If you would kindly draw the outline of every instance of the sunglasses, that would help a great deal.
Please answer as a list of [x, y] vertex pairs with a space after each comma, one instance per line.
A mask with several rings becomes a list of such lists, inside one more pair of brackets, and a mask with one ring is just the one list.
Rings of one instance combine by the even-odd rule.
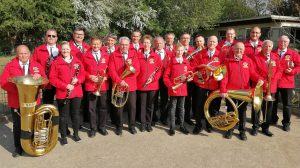
[[47, 35], [47, 37], [57, 38], [56, 37], [58, 36], [54, 35]]

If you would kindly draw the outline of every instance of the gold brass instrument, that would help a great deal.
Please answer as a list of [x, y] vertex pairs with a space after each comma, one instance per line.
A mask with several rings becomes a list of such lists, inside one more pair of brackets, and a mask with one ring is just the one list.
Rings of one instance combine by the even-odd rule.
[[102, 77], [101, 75], [100, 77], [99, 73], [97, 76], [99, 81], [98, 80], [97, 90], [94, 92], [92, 93], [97, 96], [101, 96], [101, 88], [103, 84], [106, 79], [106, 77], [105, 77], [107, 73], [107, 65], [105, 69], [103, 72], [104, 72]]
[[300, 96], [298, 91], [297, 93], [295, 90], [293, 90], [292, 95], [292, 101], [291, 99], [292, 104], [296, 105], [297, 104], [298, 104], [300, 100]]
[[222, 65], [220, 65], [216, 67], [211, 65], [211, 64], [216, 62], [217, 61], [213, 61], [206, 64], [202, 64], [197, 67], [198, 71], [198, 73], [196, 75], [198, 79], [197, 82], [201, 84], [203, 84], [209, 80], [210, 76], [213, 76], [216, 81], [218, 81], [222, 80], [227, 72], [226, 66]]
[[177, 91], [175, 90], [185, 83], [192, 81], [195, 73], [198, 73], [196, 72], [189, 71], [173, 79], [173, 83], [176, 85], [172, 86], [172, 90], [175, 92]]
[[[126, 103], [129, 95], [129, 87], [124, 87], [120, 85], [116, 84], [115, 83], [112, 89], [111, 102], [114, 106], [119, 108], [123, 107]], [[123, 79], [128, 76], [128, 75], [133, 74], [136, 72], [135, 68], [131, 65], [127, 65], [127, 67], [121, 75], [121, 79]]]
[[[212, 101], [217, 98], [221, 98], [221, 94], [219, 90], [217, 90], [211, 93], [208, 97], [205, 103], [204, 108], [204, 112], [205, 116], [210, 124], [215, 128], [220, 130], [224, 130], [226, 131], [233, 128], [237, 123], [239, 121], [238, 116], [238, 108], [245, 102], [252, 102], [255, 112], [259, 112], [261, 107], [263, 95], [263, 92], [262, 87], [260, 81], [256, 86], [255, 88], [247, 90], [228, 90], [228, 94], [225, 98], [232, 106], [234, 110], [235, 111], [228, 112], [226, 111], [222, 112], [220, 111], [218, 115], [214, 116], [211, 116], [209, 112], [209, 108]], [[240, 105], [236, 105], [232, 99], [236, 99], [244, 101]], [[227, 110], [226, 107], [225, 110]]]
[[39, 94], [39, 90], [41, 86], [48, 83], [48, 80], [45, 78], [40, 78], [35, 80], [32, 76], [23, 76], [19, 77], [14, 77], [9, 79], [9, 81], [16, 84], [18, 90], [20, 107], [21, 131], [21, 145], [24, 151], [28, 154], [32, 156], [40, 156], [45, 154], [51, 151], [55, 146], [57, 142], [58, 138], [58, 133], [59, 113], [55, 106], [49, 104], [45, 104], [41, 106], [36, 110], [37, 100], [37, 95]]
[[203, 49], [202, 47], [198, 47], [198, 48], [187, 56], [186, 55], [186, 60], [190, 61], [191, 60], [192, 60], [195, 55]]
[[275, 97], [274, 99], [271, 94], [271, 90], [272, 74], [273, 74], [272, 67], [272, 60], [270, 59], [269, 58], [267, 66], [268, 70], [268, 76], [267, 74], [268, 79], [267, 92], [266, 96], [264, 97], [265, 103], [265, 112], [263, 118], [263, 122], [266, 122], [267, 118], [268, 108], [268, 104], [266, 103], [270, 102], [275, 101]]
[[147, 87], [149, 83], [148, 84], [148, 80], [152, 80], [154, 76], [160, 68], [160, 66], [158, 66], [155, 70], [155, 72], [154, 70], [146, 81], [144, 85], [143, 84], [143, 88], [146, 88]]

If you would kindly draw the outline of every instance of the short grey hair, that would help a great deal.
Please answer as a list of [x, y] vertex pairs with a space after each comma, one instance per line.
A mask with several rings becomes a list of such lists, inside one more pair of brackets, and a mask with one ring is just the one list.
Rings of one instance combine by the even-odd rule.
[[265, 43], [269, 43], [273, 46], [274, 46], [273, 41], [269, 40], [265, 40], [262, 42], [262, 46], [265, 46], [267, 44]]
[[290, 40], [288, 36], [284, 35], [283, 35], [279, 37], [278, 40], [278, 41], [283, 39], [287, 39], [288, 42], [290, 42]]
[[130, 39], [128, 37], [124, 36], [119, 38], [119, 43], [120, 43], [125, 40], [128, 40], [126, 41], [130, 42]]

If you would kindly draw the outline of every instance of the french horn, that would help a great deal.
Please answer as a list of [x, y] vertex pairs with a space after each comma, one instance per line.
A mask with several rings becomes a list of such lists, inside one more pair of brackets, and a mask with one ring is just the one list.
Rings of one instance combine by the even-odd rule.
[[13, 77], [8, 80], [16, 85], [18, 90], [20, 108], [21, 130], [21, 145], [23, 150], [28, 154], [32, 156], [40, 156], [45, 154], [51, 151], [55, 146], [57, 142], [58, 138], [58, 133], [59, 113], [55, 106], [49, 104], [45, 104], [36, 109], [37, 103], [37, 99], [41, 86], [47, 84], [48, 80], [45, 78], [33, 79], [33, 77], [28, 75], [29, 76], [25, 76]]

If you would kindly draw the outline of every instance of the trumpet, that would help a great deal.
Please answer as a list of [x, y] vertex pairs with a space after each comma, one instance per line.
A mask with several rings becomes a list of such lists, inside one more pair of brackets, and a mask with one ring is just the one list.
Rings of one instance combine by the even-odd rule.
[[176, 85], [172, 86], [172, 90], [175, 92], [176, 92], [175, 90], [185, 83], [192, 81], [195, 74], [195, 73], [199, 73], [197, 72], [195, 72], [189, 71], [173, 79], [173, 83]]
[[106, 67], [103, 71], [103, 76], [100, 76], [99, 73], [99, 71], [97, 77], [98, 77], [98, 81], [97, 90], [94, 92], [92, 93], [97, 96], [101, 96], [101, 88], [103, 84], [106, 79], [106, 77], [105, 77], [107, 73], [107, 65]]
[[189, 61], [192, 60], [195, 55], [203, 49], [202, 47], [198, 47], [198, 48], [187, 56], [186, 59], [187, 60]]

